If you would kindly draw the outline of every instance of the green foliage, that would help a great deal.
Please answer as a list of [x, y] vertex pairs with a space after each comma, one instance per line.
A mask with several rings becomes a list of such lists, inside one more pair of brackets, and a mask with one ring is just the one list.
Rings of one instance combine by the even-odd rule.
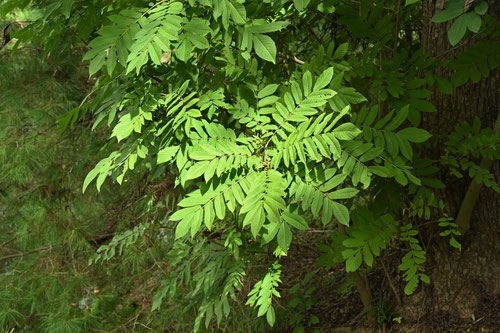
[[266, 318], [269, 325], [273, 326], [276, 319], [275, 311], [272, 305], [273, 297], [281, 297], [276, 288], [280, 284], [281, 265], [275, 262], [264, 277], [264, 278], [258, 281], [250, 292], [247, 304], [254, 308], [258, 308], [257, 316], [259, 317], [266, 314]]
[[457, 225], [450, 221], [453, 221], [453, 218], [445, 217], [439, 219], [439, 227], [445, 228], [448, 229], [444, 231], [439, 234], [443, 237], [450, 236], [450, 240], [449, 241], [450, 245], [456, 248], [460, 251], [461, 251], [461, 244], [456, 240], [455, 236], [460, 236], [461, 234], [457, 229]]
[[[498, 159], [498, 135], [477, 123], [460, 125], [443, 139], [421, 128], [422, 113], [439, 111], [429, 100], [433, 93], [448, 94], [471, 79], [474, 84], [498, 67], [498, 42], [491, 40], [498, 24], [488, 16], [484, 0], [467, 9], [462, 0], [448, 0], [445, 9], [432, 18], [434, 22], [454, 21], [447, 35], [454, 46], [470, 31], [485, 39], [461, 52], [457, 58], [443, 60], [425, 55], [413, 30], [422, 21], [419, 1], [407, 0], [405, 4], [390, 0], [373, 2], [288, 0], [256, 0], [122, 1], [105, 2], [1, 0], [3, 17], [28, 6], [38, 14], [16, 36], [18, 53], [27, 42], [35, 43], [52, 60], [79, 49], [89, 72], [92, 89], [78, 88], [79, 95], [63, 106], [68, 111], [49, 114], [53, 125], [57, 117], [63, 138], [82, 133], [81, 121], [95, 133], [80, 154], [87, 160], [100, 159], [90, 171], [80, 166], [78, 174], [67, 180], [71, 195], [79, 198], [58, 221], [79, 207], [82, 212], [67, 242], [57, 236], [60, 224], [48, 224], [39, 244], [82, 249], [78, 262], [92, 263], [78, 268], [86, 273], [101, 269], [117, 281], [105, 280], [109, 293], [95, 293], [86, 285], [84, 312], [63, 306], [33, 320], [25, 302], [16, 304], [8, 294], [12, 310], [0, 312], [0, 324], [17, 329], [34, 322], [47, 331], [91, 331], [113, 313], [103, 327], [113, 329], [140, 320], [156, 329], [168, 327], [178, 331], [228, 330], [246, 312], [234, 310], [246, 303], [271, 326], [282, 327], [276, 305], [281, 293], [283, 256], [291, 254], [299, 236], [316, 227], [327, 234], [318, 262], [330, 269], [341, 262], [349, 273], [369, 270], [385, 251], [397, 251], [396, 244], [405, 248], [399, 268], [406, 283], [405, 294], [413, 293], [421, 281], [430, 283], [425, 271], [426, 253], [417, 238], [419, 221], [435, 218], [452, 246], [459, 248], [456, 227], [445, 214], [445, 204], [433, 193], [446, 185], [438, 178], [439, 164], [458, 177], [467, 172], [471, 178], [498, 191], [493, 175], [476, 164], [478, 158]], [[33, 141], [25, 148], [30, 158], [24, 158], [10, 147], [0, 150], [1, 162], [6, 162], [5, 181], [18, 189], [39, 179], [32, 169], [42, 169], [52, 179], [58, 179]], [[51, 207], [43, 200], [33, 199], [16, 215], [31, 216], [39, 223], [51, 216]], [[97, 224], [107, 202], [129, 202], [110, 223]], [[21, 250], [32, 250], [34, 236], [20, 219], [15, 221]], [[438, 162], [428, 159], [422, 145], [442, 139], [445, 147]], [[124, 295], [150, 300], [139, 310], [112, 288], [123, 281]], [[28, 290], [31, 296], [48, 284], [49, 298], [62, 292], [55, 279]], [[441, 68], [456, 70], [450, 79], [434, 74]], [[76, 298], [76, 287], [67, 289], [66, 305]], [[143, 187], [161, 187], [160, 193], [145, 194]], [[6, 126], [0, 135], [7, 139], [13, 130]], [[94, 209], [85, 209], [91, 200], [101, 203]], [[302, 316], [291, 324], [305, 328]], [[82, 184], [83, 194], [74, 192], [74, 184]], [[46, 144], [55, 148], [58, 138]], [[394, 315], [379, 315], [389, 321]], [[309, 327], [318, 322], [310, 317]], [[261, 261], [268, 270], [258, 268]]]
[[441, 158], [441, 163], [449, 167], [450, 172], [458, 178], [462, 178], [464, 173], [479, 184], [483, 184], [500, 193], [500, 187], [495, 181], [494, 175], [488, 170], [481, 167], [476, 161], [480, 158], [495, 160], [500, 158], [500, 134], [494, 132], [489, 128], [481, 128], [481, 121], [476, 117], [472, 126], [466, 122], [456, 125], [455, 129], [447, 138], [445, 149], [445, 153]]
[[[99, 260], [104, 261], [108, 261], [113, 258], [115, 254], [122, 255], [124, 250], [125, 249], [133, 245], [137, 242], [138, 238], [143, 236], [145, 231], [149, 226], [148, 224], [141, 224], [133, 229], [124, 231], [124, 232], [115, 234], [112, 240], [108, 244], [100, 246], [96, 253], [93, 257], [89, 259], [89, 265], [93, 263], [97, 263]], [[117, 252], [118, 247], [118, 254]]]
[[411, 224], [409, 224], [400, 228], [400, 237], [401, 241], [406, 242], [409, 248], [407, 253], [403, 257], [399, 266], [399, 270], [404, 271], [403, 277], [407, 284], [403, 291], [407, 294], [412, 294], [418, 285], [420, 281], [427, 283], [431, 283], [429, 277], [423, 273], [424, 271], [424, 264], [426, 261], [426, 253], [419, 244], [418, 238], [414, 237], [418, 235], [418, 231], [413, 229]]
[[346, 268], [346, 272], [353, 272], [359, 269], [363, 261], [367, 266], [372, 267], [374, 261], [374, 257], [380, 256], [381, 250], [385, 249], [396, 231], [396, 225], [391, 216], [383, 216], [377, 219], [367, 210], [362, 210], [355, 215], [357, 220], [356, 225], [348, 229], [349, 237], [341, 243], [346, 249], [342, 251], [342, 255], [345, 260]]
[[[311, 271], [300, 281], [293, 286], [289, 291], [291, 297], [286, 306], [288, 311], [290, 311], [290, 323], [294, 328], [293, 332], [296, 333], [304, 332], [306, 327], [309, 328], [313, 327], [319, 323], [319, 318], [314, 315], [307, 317], [308, 312], [318, 300], [312, 295], [316, 290], [315, 286], [311, 286], [311, 281], [317, 273], [317, 271]], [[318, 329], [313, 329], [313, 332], [318, 332]]]
[[[196, 307], [197, 313], [194, 323], [195, 331], [199, 329], [205, 316], [204, 325], [208, 328], [213, 316], [216, 316], [217, 326], [221, 325], [223, 318], [228, 317], [230, 310], [230, 300], [236, 301], [236, 294], [241, 288], [242, 280], [245, 275], [245, 261], [236, 261], [224, 250], [227, 243], [237, 241], [233, 238], [227, 240], [225, 244], [221, 242], [213, 243], [201, 242], [197, 244], [183, 243], [176, 243], [168, 253], [168, 262], [171, 266], [171, 272], [166, 279], [162, 280], [161, 284], [153, 298], [152, 311], [159, 309], [166, 298], [184, 303], [187, 309]], [[189, 291], [186, 296], [179, 288], [180, 285], [189, 286]]]
[[[454, 59], [450, 63], [449, 67], [455, 71], [450, 79], [454, 86], [460, 86], [470, 81], [476, 83], [480, 80], [489, 76], [491, 71], [496, 69], [500, 64], [500, 56], [498, 55], [500, 51], [500, 43], [493, 41], [489, 42], [479, 41], [474, 47], [470, 46], [468, 47]], [[493, 25], [492, 29], [497, 29]]]
[[432, 21], [436, 23], [443, 23], [455, 19], [455, 20], [448, 30], [448, 37], [449, 41], [453, 46], [460, 42], [468, 30], [474, 33], [478, 33], [482, 24], [482, 20], [481, 16], [485, 15], [488, 9], [488, 4], [486, 1], [474, 2], [474, 9], [464, 7], [465, 2], [461, 0], [448, 0], [446, 2], [445, 9], [437, 13], [433, 16]]
[[372, 311], [373, 312], [377, 322], [380, 325], [386, 324], [391, 325], [393, 321], [399, 322], [401, 321], [401, 317], [396, 317], [396, 314], [390, 303], [389, 303], [385, 301], [381, 298], [379, 298], [378, 303], [374, 308]]

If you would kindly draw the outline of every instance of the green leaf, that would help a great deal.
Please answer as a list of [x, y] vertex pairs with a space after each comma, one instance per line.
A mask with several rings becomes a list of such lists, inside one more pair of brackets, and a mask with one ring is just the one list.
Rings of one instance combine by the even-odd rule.
[[298, 11], [302, 11], [307, 7], [310, 2], [310, 0], [294, 0], [294, 3], [295, 7]]
[[116, 62], [117, 58], [116, 49], [115, 47], [111, 47], [108, 51], [108, 58], [106, 64], [108, 73], [111, 77], [116, 66]]
[[384, 147], [379, 147], [377, 148], [372, 148], [369, 150], [359, 158], [359, 161], [363, 163], [370, 161], [378, 157], [383, 153], [384, 149]]
[[170, 13], [168, 14], [179, 14], [182, 12], [183, 6], [181, 2], [177, 1], [173, 2], [170, 2], [169, 8], [168, 12]]
[[398, 168], [395, 168], [394, 171], [394, 177], [397, 182], [404, 186], [405, 186], [408, 184], [408, 180], [404, 173]]
[[451, 45], [454, 46], [462, 39], [466, 32], [468, 23], [466, 17], [466, 15], [462, 15], [454, 22], [448, 31], [448, 38], [450, 42]]
[[277, 84], [270, 84], [260, 90], [257, 97], [260, 99], [261, 99], [268, 96], [273, 94], [277, 89], [280, 86]]
[[486, 13], [488, 9], [488, 3], [486, 1], [482, 1], [475, 6], [474, 10], [477, 14], [482, 15], [486, 14]]
[[451, 246], [452, 246], [460, 250], [461, 252], [461, 244], [459, 243], [458, 242], [454, 237], [451, 237], [449, 242]]
[[385, 131], [393, 131], [397, 128], [407, 119], [409, 111], [409, 106], [407, 105], [400, 110], [396, 112], [396, 115], [389, 124], [385, 126]]
[[413, 127], [409, 127], [402, 130], [398, 132], [398, 135], [400, 135], [408, 140], [408, 141], [416, 143], [421, 143], [426, 141], [432, 136], [430, 133], [423, 129]]
[[265, 215], [264, 210], [260, 204], [255, 210], [248, 213], [247, 214], [246, 218], [249, 217], [251, 218], [251, 231], [254, 238], [257, 238], [257, 236], [263, 225], [265, 220]]
[[333, 201], [331, 202], [332, 206], [334, 215], [339, 222], [344, 225], [349, 226], [349, 212], [347, 208], [343, 205]]
[[191, 215], [193, 215], [196, 211], [200, 209], [200, 207], [198, 206], [190, 206], [192, 207], [183, 208], [174, 212], [170, 217], [169, 219], [172, 221], [179, 221], [183, 219], [189, 219]]
[[404, 289], [405, 294], [407, 295], [411, 295], [415, 290], [418, 285], [418, 277], [415, 275], [414, 277], [407, 281], [408, 282]]
[[460, 0], [457, 0], [453, 1], [447, 1], [446, 5], [446, 9], [442, 11], [437, 13], [432, 17], [431, 21], [435, 23], [440, 23], [444, 22], [449, 21], [460, 15], [464, 13], [464, 1]]
[[196, 163], [188, 169], [186, 176], [187, 180], [191, 179], [195, 179], [201, 176], [206, 170], [210, 163], [210, 161], [202, 161]]
[[357, 251], [357, 253], [353, 256], [347, 259], [346, 262], [346, 271], [349, 272], [354, 272], [357, 270], [358, 270], [362, 263], [362, 256], [361, 251]]
[[220, 220], [223, 220], [225, 216], [226, 209], [226, 205], [223, 199], [222, 195], [217, 195], [214, 200], [214, 206], [217, 218]]
[[[355, 238], [346, 238], [342, 243], [343, 246], [351, 248], [357, 248], [362, 247], [365, 245], [365, 241]], [[353, 252], [347, 252], [346, 250], [346, 253], [355, 253]], [[351, 256], [350, 254], [349, 256]], [[346, 256], [345, 258], [347, 258]]]
[[296, 213], [294, 213], [287, 209], [283, 211], [283, 213], [282, 217], [284, 221], [299, 230], [308, 230], [309, 228], [306, 221], [305, 220], [302, 216]]
[[312, 88], [312, 75], [310, 71], [306, 71], [303, 76], [302, 80], [303, 84], [304, 95], [307, 97], [310, 93]]
[[238, 2], [230, 0], [225, 0], [227, 4], [228, 7], [230, 8], [231, 16], [235, 23], [240, 24], [245, 24], [246, 22], [246, 13], [245, 6], [242, 4]]
[[203, 216], [203, 212], [200, 208], [199, 210], [197, 210], [190, 221], [191, 223], [191, 228], [190, 226], [191, 233], [191, 237], [194, 238], [197, 232], [200, 230], [202, 222]]
[[297, 82], [293, 81], [291, 84], [291, 89], [293, 97], [297, 105], [301, 103], [303, 98], [301, 89]]
[[406, 6], [416, 3], [422, 1], [420, 0], [406, 0], [405, 5]]
[[338, 60], [342, 58], [347, 54], [348, 48], [348, 43], [344, 43], [340, 45], [339, 46], [335, 52], [333, 56], [334, 61], [335, 60]]
[[476, 33], [480, 31], [482, 21], [480, 16], [477, 13], [473, 12], [469, 12], [465, 14], [465, 17], [467, 24], [468, 29], [473, 32]]
[[156, 309], [160, 308], [161, 305], [163, 300], [167, 294], [170, 288], [170, 284], [168, 282], [171, 280], [163, 280], [159, 289], [155, 294], [153, 300], [152, 307], [151, 311], [155, 311]]
[[416, 177], [410, 172], [406, 170], [404, 170], [404, 172], [406, 176], [410, 181], [418, 186], [422, 185], [421, 184], [421, 180], [420, 179]]
[[63, 15], [67, 18], [71, 17], [70, 16], [72, 7], [75, 0], [64, 0], [62, 4], [61, 11]]
[[185, 31], [198, 35], [203, 36], [211, 32], [209, 21], [199, 18], [195, 17], [192, 19], [183, 27]]
[[96, 73], [101, 69], [104, 63], [106, 54], [104, 52], [100, 52], [90, 63], [89, 68], [89, 76], [93, 76]]
[[268, 324], [272, 327], [273, 327], [276, 319], [275, 312], [274, 308], [271, 306], [270, 305], [267, 311], [266, 316], [266, 317]]
[[281, 30], [288, 25], [288, 23], [283, 21], [275, 21], [277, 22], [272, 22], [270, 23], [251, 26], [247, 28], [249, 32], [256, 33], [267, 33], [279, 31]]
[[346, 179], [347, 175], [345, 174], [340, 174], [333, 177], [327, 182], [320, 187], [320, 190], [324, 192], [328, 192], [339, 185]]
[[212, 225], [215, 218], [215, 213], [213, 205], [213, 201], [209, 201], [205, 206], [204, 211], [204, 223], [208, 230], [210, 230], [212, 229]]
[[191, 33], [186, 33], [186, 37], [196, 48], [201, 49], [206, 49], [210, 47], [208, 40], [204, 37], [200, 35]]
[[355, 138], [361, 132], [354, 124], [350, 123], [343, 123], [332, 131], [336, 138], [340, 140], [351, 140]]
[[323, 71], [323, 72], [318, 78], [315, 83], [313, 89], [313, 91], [318, 91], [327, 86], [331, 81], [333, 77], [333, 67], [331, 67]]
[[191, 221], [190, 219], [182, 219], [177, 225], [175, 231], [175, 238], [178, 239], [183, 237], [188, 233], [190, 229], [190, 225]]
[[265, 106], [272, 105], [278, 101], [279, 99], [279, 97], [277, 96], [272, 95], [265, 97], [259, 101], [258, 106], [260, 108], [264, 107]]
[[349, 199], [355, 196], [359, 193], [359, 190], [354, 188], [343, 188], [338, 190], [337, 190], [328, 194], [328, 197], [333, 200], [338, 199]]
[[108, 173], [106, 172], [101, 172], [98, 177], [96, 181], [96, 186], [98, 191], [100, 192], [101, 187], [107, 177], [108, 177]]
[[413, 159], [413, 151], [412, 147], [408, 141], [404, 136], [396, 135], [397, 143], [399, 145], [399, 149], [400, 151], [403, 155], [406, 158], [410, 161], [414, 160]]
[[90, 171], [87, 175], [85, 179], [83, 185], [82, 192], [83, 194], [86, 190], [86, 189], [90, 183], [95, 178], [96, 178], [100, 171], [101, 170], [96, 167]]
[[177, 50], [176, 55], [180, 60], [186, 62], [191, 56], [191, 54], [193, 47], [191, 43], [188, 39], [184, 39], [180, 46], [179, 46]]
[[436, 112], [437, 110], [435, 106], [430, 102], [425, 100], [417, 99], [412, 99], [410, 102], [412, 106], [419, 110], [423, 112]]
[[392, 177], [393, 175], [390, 171], [390, 170], [385, 167], [376, 165], [374, 166], [370, 166], [369, 169], [372, 173], [378, 176], [386, 178], [388, 177]]
[[158, 152], [157, 163], [158, 164], [160, 164], [168, 162], [172, 160], [174, 156], [177, 152], [179, 150], [179, 146], [170, 146], [172, 147], [167, 147], [163, 149]]
[[429, 276], [428, 276], [424, 274], [420, 274], [420, 280], [425, 283], [429, 284], [430, 283], [430, 279]]
[[277, 237], [278, 244], [282, 250], [286, 252], [288, 249], [291, 243], [292, 239], [292, 233], [288, 225], [284, 223], [282, 224], [281, 224], [278, 232]]
[[271, 62], [275, 64], [276, 52], [276, 46], [273, 40], [269, 36], [261, 34], [253, 34], [253, 38], [255, 51], [258, 56], [263, 59]]
[[372, 267], [373, 261], [373, 256], [370, 249], [368, 245], [365, 245], [362, 250], [363, 254], [364, 260], [367, 266]]
[[331, 14], [335, 12], [335, 7], [333, 2], [329, 3], [320, 2], [317, 6], [317, 10], [325, 14]]
[[453, 92], [453, 88], [450, 82], [446, 79], [440, 76], [435, 76], [436, 82], [436, 88], [441, 92], [445, 94], [452, 94]]

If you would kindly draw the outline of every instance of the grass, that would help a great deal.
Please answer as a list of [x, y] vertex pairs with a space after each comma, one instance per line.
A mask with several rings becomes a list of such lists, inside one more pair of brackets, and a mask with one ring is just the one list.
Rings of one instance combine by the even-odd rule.
[[127, 221], [135, 211], [121, 209], [125, 198], [123, 192], [109, 190], [102, 195], [92, 192], [85, 196], [81, 194], [82, 180], [95, 162], [105, 138], [101, 135], [91, 136], [87, 128], [79, 127], [61, 136], [58, 132], [58, 117], [76, 105], [86, 91], [81, 73], [76, 67], [62, 80], [58, 78], [53, 67], [43, 62], [36, 51], [26, 48], [18, 52], [15, 58], [2, 56], [0, 60], [0, 186], [0, 329], [16, 329], [22, 331], [73, 332], [86, 331], [99, 322], [98, 316], [91, 315], [88, 308], [82, 310], [73, 305], [86, 298], [93, 285], [98, 285], [103, 274], [93, 267], [88, 267], [87, 259], [96, 249], [92, 240], [106, 233], [113, 226], [119, 227], [121, 219]]

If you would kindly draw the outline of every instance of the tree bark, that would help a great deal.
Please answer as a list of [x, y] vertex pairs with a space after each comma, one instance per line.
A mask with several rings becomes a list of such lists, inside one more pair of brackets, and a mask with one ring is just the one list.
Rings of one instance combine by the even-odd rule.
[[[417, 306], [420, 312], [414, 316], [416, 320], [455, 318], [470, 321], [472, 316], [479, 318], [482, 311], [486, 311], [484, 305], [491, 299], [500, 300], [500, 196], [493, 191], [483, 186], [480, 192], [470, 220], [470, 229], [461, 237], [462, 251], [451, 248], [445, 239], [436, 235], [429, 251], [429, 272], [432, 282], [430, 286], [413, 297], [409, 299], [408, 308]], [[483, 78], [477, 83], [469, 82], [463, 86], [456, 88], [453, 95], [445, 95], [435, 91], [431, 100], [438, 110], [435, 114], [423, 114], [423, 126], [436, 136], [449, 134], [456, 125], [464, 121], [471, 123], [478, 116], [482, 125], [493, 128], [500, 108], [500, 71], [498, 67], [487, 78]], [[435, 24], [430, 21], [431, 17], [443, 8], [444, 0], [424, 0], [423, 28], [421, 38], [423, 49], [434, 56], [446, 55], [446, 59], [452, 59], [468, 45], [473, 45], [477, 40], [462, 40], [458, 47], [452, 47], [447, 40], [447, 32], [451, 23]], [[438, 195], [445, 201], [449, 216], [456, 217], [471, 181], [467, 178], [460, 179], [443, 172], [441, 177], [447, 188]], [[500, 18], [500, 3], [490, 0], [488, 14]], [[443, 147], [441, 142], [430, 150], [430, 158], [439, 158]], [[494, 174], [497, 182], [500, 182], [500, 167], [497, 159], [490, 170]], [[446, 68], [442, 68], [436, 74], [449, 79], [453, 72]], [[496, 322], [500, 323], [498, 307]]]

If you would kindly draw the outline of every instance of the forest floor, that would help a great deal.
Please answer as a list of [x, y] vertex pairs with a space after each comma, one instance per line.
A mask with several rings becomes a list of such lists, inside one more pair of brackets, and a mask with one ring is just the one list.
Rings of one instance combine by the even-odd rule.
[[[426, 297], [432, 297], [429, 287], [425, 285], [420, 287], [414, 295], [408, 296], [404, 295], [403, 291], [405, 284], [397, 270], [400, 260], [398, 251], [386, 251], [370, 271], [366, 272], [366, 278], [369, 282], [373, 300], [373, 306], [372, 311], [366, 311], [354, 286], [346, 273], [344, 264], [335, 264], [328, 271], [324, 267], [317, 270], [309, 285], [315, 290], [304, 299], [312, 303], [309, 310], [304, 314], [302, 321], [305, 325], [313, 319], [317, 323], [304, 330], [311, 333], [315, 329], [319, 332], [344, 333], [493, 333], [500, 332], [500, 297], [492, 296], [487, 289], [477, 295], [481, 301], [474, 314], [469, 318], [464, 318], [452, 313], [443, 311], [437, 315], [430, 317], [425, 315], [424, 301]], [[283, 281], [287, 281], [283, 288], [290, 288], [303, 279], [310, 268], [316, 266], [317, 258], [323, 253], [309, 245], [317, 242], [318, 235], [305, 232], [302, 238], [296, 242], [300, 245], [291, 249], [289, 255], [283, 262]], [[393, 271], [385, 272], [381, 264], [382, 259], [387, 269], [393, 268]], [[398, 293], [397, 297], [391, 286], [391, 282]], [[398, 306], [397, 298], [401, 299], [401, 305]], [[370, 319], [370, 313], [374, 318]]]

